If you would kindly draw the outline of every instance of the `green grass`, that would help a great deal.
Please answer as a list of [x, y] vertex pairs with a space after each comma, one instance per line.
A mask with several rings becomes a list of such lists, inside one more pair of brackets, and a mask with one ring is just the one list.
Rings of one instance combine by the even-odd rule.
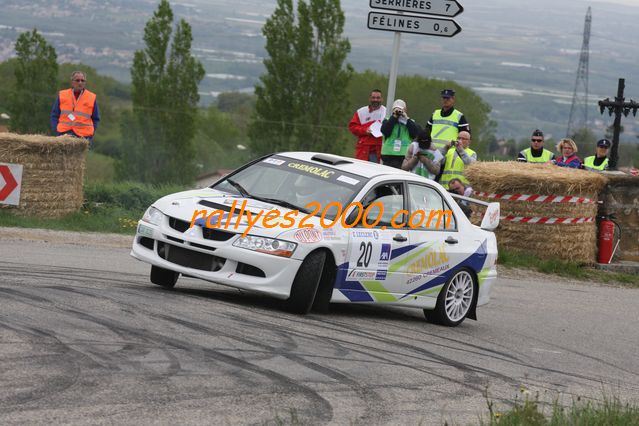
[[113, 182], [115, 178], [115, 159], [111, 157], [91, 151], [89, 151], [87, 155], [85, 181], [88, 182], [99, 182], [104, 183]]
[[619, 283], [629, 287], [639, 288], [639, 276], [630, 274], [612, 272], [600, 270], [573, 262], [560, 260], [550, 260], [540, 259], [531, 255], [509, 250], [500, 249], [499, 254], [498, 263], [508, 267], [528, 268], [539, 272], [573, 278], [580, 280], [594, 281], [608, 283]]
[[604, 397], [602, 402], [585, 401], [579, 398], [573, 401], [571, 406], [565, 407], [556, 401], [549, 407], [539, 402], [538, 395], [533, 399], [516, 400], [514, 406], [508, 411], [500, 412], [496, 410], [492, 401], [488, 401], [488, 408], [490, 415], [490, 420], [486, 422], [482, 420], [479, 424], [494, 426], [562, 426], [566, 425], [611, 426], [639, 426], [639, 409], [636, 405], [624, 404], [616, 397]]
[[171, 185], [155, 186], [129, 182], [114, 183], [93, 182], [84, 185], [85, 203], [80, 211], [57, 219], [37, 217], [28, 217], [16, 215], [8, 209], [0, 209], [0, 227], [42, 228], [46, 229], [76, 231], [133, 234], [135, 230], [137, 221], [141, 218], [148, 206], [165, 195], [183, 190], [183, 187]]

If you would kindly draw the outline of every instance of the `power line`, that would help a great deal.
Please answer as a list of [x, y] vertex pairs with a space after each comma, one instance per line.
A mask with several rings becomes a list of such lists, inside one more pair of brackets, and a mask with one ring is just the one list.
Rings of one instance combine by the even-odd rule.
[[[588, 123], [588, 89], [589, 67], [589, 44], [591, 28], [591, 8], [588, 7], [584, 25], [583, 39], [573, 95], [572, 103], [566, 133], [566, 137], [570, 137], [573, 131], [582, 127], [586, 127]], [[577, 110], [583, 107], [583, 123], [578, 127]], [[581, 86], [583, 89], [583, 95], [577, 91]]]

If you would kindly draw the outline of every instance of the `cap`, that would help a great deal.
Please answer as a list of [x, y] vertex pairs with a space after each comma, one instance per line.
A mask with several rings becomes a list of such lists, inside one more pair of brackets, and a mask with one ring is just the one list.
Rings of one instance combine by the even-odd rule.
[[537, 129], [533, 131], [532, 136], [543, 137], [544, 137], [544, 135], [542, 131], [538, 129]]
[[445, 89], [441, 91], [441, 97], [444, 98], [449, 98], [455, 96], [455, 91], [452, 89]]
[[406, 108], [406, 102], [400, 99], [396, 99], [398, 100], [395, 100], [392, 106], [392, 110], [398, 108], [402, 110], [405, 110]]
[[597, 147], [610, 148], [612, 144], [610, 140], [606, 139], [602, 139], [597, 142]]

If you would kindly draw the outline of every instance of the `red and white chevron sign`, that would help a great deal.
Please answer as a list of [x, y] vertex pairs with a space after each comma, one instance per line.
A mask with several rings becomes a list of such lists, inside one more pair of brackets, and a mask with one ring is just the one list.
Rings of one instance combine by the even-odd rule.
[[14, 164], [0, 163], [0, 204], [19, 205], [19, 204], [23, 166], [18, 164]]
[[593, 204], [597, 201], [588, 198], [582, 197], [563, 196], [551, 195], [541, 195], [537, 194], [533, 195], [525, 194], [501, 194], [482, 192], [474, 192], [474, 195], [480, 197], [514, 201], [524, 201], [548, 203], [570, 203]]

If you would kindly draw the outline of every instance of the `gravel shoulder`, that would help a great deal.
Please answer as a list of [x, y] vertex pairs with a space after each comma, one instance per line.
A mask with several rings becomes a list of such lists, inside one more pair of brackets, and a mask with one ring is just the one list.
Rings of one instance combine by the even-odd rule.
[[59, 244], [66, 244], [96, 247], [123, 248], [128, 248], [132, 245], [133, 235], [129, 235], [102, 233], [66, 231], [31, 228], [0, 227], [0, 241], [34, 241], [47, 242]]

